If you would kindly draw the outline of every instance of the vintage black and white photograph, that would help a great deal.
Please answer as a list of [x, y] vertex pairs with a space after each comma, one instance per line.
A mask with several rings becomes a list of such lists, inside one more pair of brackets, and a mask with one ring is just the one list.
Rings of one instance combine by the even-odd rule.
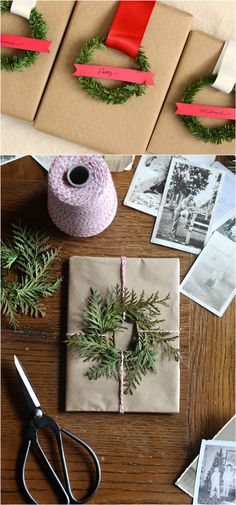
[[235, 479], [236, 465], [236, 450], [234, 442], [230, 442], [218, 440], [203, 440], [201, 446], [199, 458], [195, 485], [193, 505], [206, 505], [210, 504], [215, 505], [227, 505], [236, 503], [236, 483]]
[[231, 240], [235, 242], [236, 242], [236, 214], [235, 209], [234, 209], [225, 216], [224, 220], [220, 226], [218, 227], [216, 231], [227, 237]]
[[[236, 180], [235, 173], [228, 168], [226, 164], [224, 166], [220, 161], [215, 161], [212, 165], [212, 167], [219, 169], [224, 171], [224, 178], [222, 188], [215, 208], [213, 217], [214, 229], [221, 225], [217, 222], [221, 220], [223, 216], [235, 208], [236, 196]], [[226, 157], [223, 158], [224, 162], [231, 157]]]
[[236, 293], [235, 283], [236, 265], [235, 259], [236, 249], [236, 244], [227, 237], [215, 231], [212, 236], [185, 277], [180, 287], [180, 291], [187, 296], [218, 316], [221, 317]]
[[157, 216], [167, 177], [168, 171], [172, 157], [170, 156], [153, 156], [143, 155], [140, 160], [131, 183], [129, 190], [124, 200], [124, 204], [135, 209], [154, 216]]
[[1, 166], [6, 164], [10, 162], [18, 159], [24, 157], [23, 155], [1, 155], [0, 158], [0, 164]]
[[55, 160], [56, 156], [50, 155], [32, 155], [32, 158], [36, 160], [46, 171], [48, 171], [53, 161]]
[[198, 254], [201, 250], [209, 237], [214, 209], [218, 200], [224, 177], [224, 171], [212, 167], [192, 164], [173, 157], [170, 167], [159, 211], [153, 232], [151, 242], [193, 253]]

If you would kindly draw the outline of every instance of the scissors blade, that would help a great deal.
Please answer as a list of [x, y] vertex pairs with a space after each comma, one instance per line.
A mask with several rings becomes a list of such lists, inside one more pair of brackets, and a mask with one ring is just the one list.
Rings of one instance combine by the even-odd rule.
[[23, 392], [28, 406], [30, 410], [30, 411], [34, 411], [39, 408], [41, 409], [40, 403], [37, 397], [33, 387], [28, 377], [26, 372], [19, 359], [14, 355], [14, 361], [18, 374]]

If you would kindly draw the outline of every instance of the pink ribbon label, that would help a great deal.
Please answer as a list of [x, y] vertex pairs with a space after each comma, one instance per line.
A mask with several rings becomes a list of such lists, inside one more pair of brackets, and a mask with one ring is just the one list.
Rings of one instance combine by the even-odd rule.
[[1, 34], [0, 40], [2, 48], [3, 47], [9, 47], [18, 49], [27, 50], [43, 53], [49, 53], [50, 51], [50, 45], [52, 41], [46, 40], [36, 39], [27, 37], [4, 34]]
[[232, 120], [236, 120], [236, 108], [230, 108], [210, 106], [205, 106], [197, 104], [191, 104], [179, 102], [176, 102], [177, 109], [175, 113], [180, 115], [195, 116], [213, 118], [222, 118]]
[[85, 64], [75, 64], [76, 72], [72, 75], [77, 76], [89, 77], [102, 78], [130, 82], [142, 84], [147, 84], [153, 87], [154, 83], [153, 78], [156, 73], [150, 72], [145, 72], [123, 68], [114, 67], [110, 66], [101, 66]]

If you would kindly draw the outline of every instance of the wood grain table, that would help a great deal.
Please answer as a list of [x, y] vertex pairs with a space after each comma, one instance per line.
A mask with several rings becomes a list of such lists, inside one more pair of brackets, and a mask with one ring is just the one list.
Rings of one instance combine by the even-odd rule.
[[[2, 234], [5, 239], [10, 236], [12, 223], [19, 218], [31, 224], [35, 223], [46, 228], [53, 246], [62, 246], [62, 256], [55, 269], [55, 273], [64, 275], [61, 291], [46, 301], [47, 313], [45, 318], [37, 319], [22, 317], [16, 330], [11, 329], [6, 319], [2, 319], [2, 504], [22, 504], [26, 501], [19, 491], [16, 480], [17, 455], [27, 421], [24, 403], [20, 392], [13, 361], [14, 353], [22, 360], [35, 386], [44, 409], [62, 425], [90, 443], [98, 454], [102, 467], [102, 485], [91, 503], [104, 504], [190, 504], [192, 499], [174, 485], [175, 480], [198, 453], [202, 437], [210, 438], [227, 422], [234, 412], [234, 306], [233, 302], [221, 319], [181, 295], [181, 396], [180, 413], [175, 415], [90, 413], [66, 413], [64, 409], [65, 399], [65, 385], [66, 347], [64, 343], [67, 323], [67, 307], [68, 259], [71, 255], [150, 257], [180, 257], [182, 279], [194, 260], [194, 255], [151, 244], [150, 238], [155, 218], [121, 205], [132, 178], [132, 172], [113, 174], [119, 198], [118, 213], [112, 225], [102, 234], [90, 239], [77, 239], [68, 237], [55, 228], [48, 215], [46, 206], [47, 190], [47, 174], [30, 156], [2, 166]], [[36, 459], [32, 456], [27, 467], [27, 482], [38, 501], [45, 504], [57, 503], [54, 493], [47, 484]], [[66, 449], [74, 491], [85, 492], [88, 469], [72, 443]], [[54, 442], [45, 436], [42, 441], [57, 466]]]

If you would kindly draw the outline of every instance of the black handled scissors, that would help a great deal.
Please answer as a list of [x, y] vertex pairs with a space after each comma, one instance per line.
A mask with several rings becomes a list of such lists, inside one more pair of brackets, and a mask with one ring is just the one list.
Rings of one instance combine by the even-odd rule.
[[[91, 447], [72, 433], [62, 428], [50, 417], [44, 414], [41, 408], [40, 404], [33, 387], [23, 367], [18, 358], [14, 355], [14, 361], [18, 374], [21, 387], [28, 407], [31, 415], [31, 423], [27, 430], [25, 443], [22, 446], [20, 463], [17, 469], [18, 477], [20, 486], [25, 494], [30, 503], [36, 504], [38, 503], [32, 496], [26, 484], [25, 471], [27, 460], [31, 446], [36, 450], [38, 455], [46, 468], [55, 486], [65, 500], [64, 504], [82, 504], [88, 502], [95, 493], [100, 483], [101, 477], [101, 471], [99, 461], [95, 453]], [[86, 497], [80, 500], [76, 499], [72, 493], [62, 439], [62, 433], [66, 435], [82, 446], [90, 456], [95, 467], [95, 481], [93, 486], [89, 491]], [[47, 427], [51, 428], [55, 436], [62, 466], [64, 478], [64, 485], [54, 470], [40, 444], [38, 440], [37, 431]]]

